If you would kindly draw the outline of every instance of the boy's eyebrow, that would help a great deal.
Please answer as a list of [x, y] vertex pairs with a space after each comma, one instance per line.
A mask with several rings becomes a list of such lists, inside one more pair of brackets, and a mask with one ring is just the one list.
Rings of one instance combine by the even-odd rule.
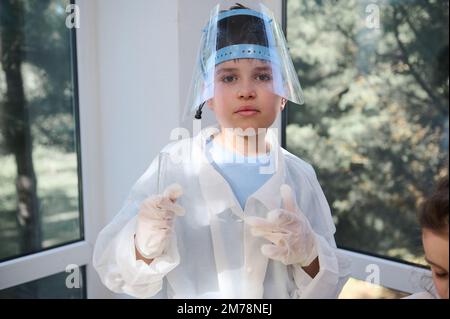
[[257, 67], [253, 70], [260, 71], [272, 71], [272, 68], [268, 66], [260, 66], [262, 67]]
[[[222, 68], [217, 70], [216, 71], [216, 75], [221, 73], [228, 72], [235, 72], [240, 70], [237, 68]], [[257, 72], [266, 71], [271, 71], [272, 69], [271, 67], [267, 66], [262, 66], [260, 67], [256, 67], [252, 70], [255, 71], [259, 71]]]
[[217, 70], [216, 69], [216, 74], [218, 74], [226, 72], [234, 72], [239, 70], [236, 68], [222, 68]]
[[425, 256], [425, 261], [429, 264], [436, 267], [441, 269], [445, 271], [445, 270], [446, 269], [441, 266], [431, 261], [426, 257]]

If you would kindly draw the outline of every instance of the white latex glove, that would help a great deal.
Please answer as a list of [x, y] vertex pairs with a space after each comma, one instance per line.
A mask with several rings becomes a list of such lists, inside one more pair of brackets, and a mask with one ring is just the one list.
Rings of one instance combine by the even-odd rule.
[[148, 259], [152, 259], [161, 256], [168, 247], [170, 240], [173, 227], [174, 219], [176, 215], [180, 216], [184, 215], [184, 208], [174, 202], [182, 195], [182, 187], [178, 184], [172, 184], [165, 189], [163, 195], [154, 195], [144, 200], [139, 210], [137, 219], [135, 243], [137, 249], [142, 256]]
[[280, 261], [285, 265], [298, 264], [303, 267], [310, 265], [318, 255], [317, 253], [316, 234], [312, 229], [308, 220], [301, 210], [294, 204], [293, 194], [291, 189], [288, 185], [283, 184], [280, 189], [282, 199], [283, 199], [284, 208], [276, 209], [269, 212], [266, 219], [258, 217], [249, 217], [245, 218], [245, 222], [250, 226], [252, 235], [262, 237], [273, 243], [264, 245], [261, 248], [262, 253], [269, 258]]

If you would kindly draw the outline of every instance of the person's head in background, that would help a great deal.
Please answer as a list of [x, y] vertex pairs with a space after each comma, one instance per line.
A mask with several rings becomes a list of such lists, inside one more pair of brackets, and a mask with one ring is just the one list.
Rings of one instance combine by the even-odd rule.
[[433, 281], [437, 292], [440, 298], [449, 299], [449, 210], [449, 181], [447, 176], [439, 182], [437, 189], [424, 203], [418, 217], [422, 232], [422, 239], [426, 260], [431, 266]]

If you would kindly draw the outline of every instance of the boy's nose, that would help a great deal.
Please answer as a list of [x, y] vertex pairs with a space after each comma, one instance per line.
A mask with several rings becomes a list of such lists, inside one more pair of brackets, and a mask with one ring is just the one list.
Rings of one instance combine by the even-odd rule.
[[244, 84], [239, 88], [238, 93], [238, 97], [241, 99], [247, 99], [254, 98], [256, 95], [256, 93], [252, 85], [250, 84]]

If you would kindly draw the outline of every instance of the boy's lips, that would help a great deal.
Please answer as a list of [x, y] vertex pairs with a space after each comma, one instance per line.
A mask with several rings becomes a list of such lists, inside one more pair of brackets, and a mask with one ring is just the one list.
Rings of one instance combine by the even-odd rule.
[[243, 116], [251, 116], [256, 114], [260, 112], [257, 108], [249, 106], [243, 106], [239, 108], [238, 109], [235, 113], [240, 115]]

